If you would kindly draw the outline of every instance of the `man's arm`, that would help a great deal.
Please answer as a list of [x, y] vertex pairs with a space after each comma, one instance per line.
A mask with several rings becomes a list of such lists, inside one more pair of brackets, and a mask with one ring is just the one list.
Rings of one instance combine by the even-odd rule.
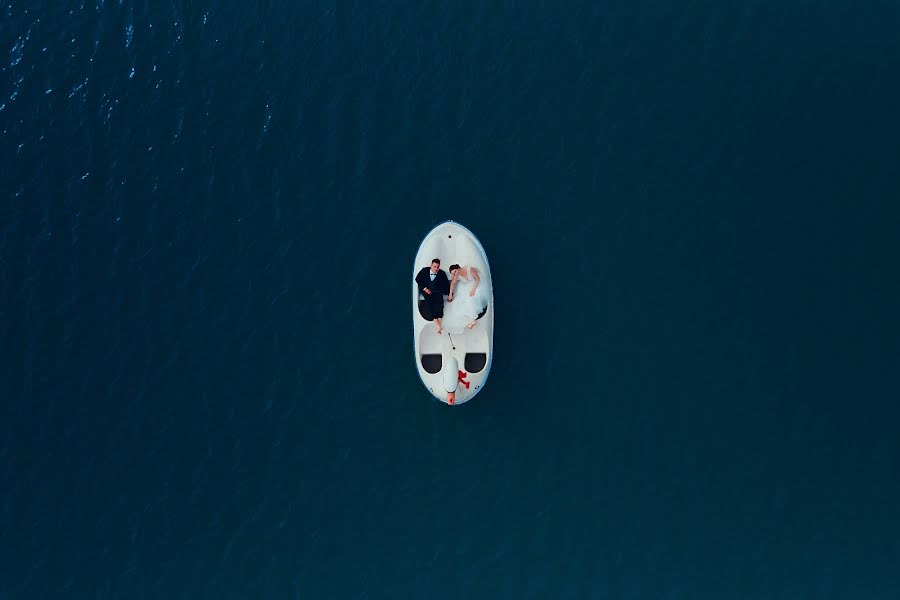
[[430, 283], [430, 279], [426, 274], [424, 269], [418, 273], [415, 279], [418, 286], [420, 292], [430, 295], [431, 291], [428, 287]]
[[470, 270], [474, 278], [475, 282], [471, 291], [470, 292], [470, 296], [474, 296], [476, 292], [478, 286], [480, 282], [480, 278], [478, 269], [474, 267], [470, 267]]

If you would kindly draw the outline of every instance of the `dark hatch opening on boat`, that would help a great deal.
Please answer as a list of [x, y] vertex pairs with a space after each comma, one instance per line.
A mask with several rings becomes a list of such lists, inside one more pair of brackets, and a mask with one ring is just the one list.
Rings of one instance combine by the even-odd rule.
[[421, 364], [425, 371], [431, 374], [435, 374], [441, 371], [442, 363], [442, 358], [441, 354], [423, 354], [421, 358]]
[[487, 359], [487, 353], [467, 353], [465, 356], [464, 365], [467, 372], [472, 373], [477, 373], [484, 369]]

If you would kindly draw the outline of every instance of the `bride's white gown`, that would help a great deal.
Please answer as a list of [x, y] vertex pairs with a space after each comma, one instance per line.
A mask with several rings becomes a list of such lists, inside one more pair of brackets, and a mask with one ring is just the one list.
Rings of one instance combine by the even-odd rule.
[[454, 302], [445, 302], [444, 315], [442, 322], [444, 328], [452, 332], [461, 332], [469, 323], [477, 318], [488, 304], [488, 292], [483, 282], [479, 284], [474, 296], [469, 295], [471, 290], [474, 286], [474, 279], [470, 277], [469, 281], [459, 277], [454, 290]]

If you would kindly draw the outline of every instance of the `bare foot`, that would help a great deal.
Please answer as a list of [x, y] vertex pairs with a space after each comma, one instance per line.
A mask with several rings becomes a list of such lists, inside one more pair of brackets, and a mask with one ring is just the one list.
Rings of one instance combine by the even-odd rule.
[[471, 330], [472, 329], [476, 326], [477, 323], [474, 321], [467, 325], [467, 328]]

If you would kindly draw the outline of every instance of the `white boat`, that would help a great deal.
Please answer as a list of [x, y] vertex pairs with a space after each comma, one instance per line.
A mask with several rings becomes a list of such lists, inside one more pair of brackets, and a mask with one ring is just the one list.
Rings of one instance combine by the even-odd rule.
[[[487, 257], [481, 244], [472, 232], [458, 223], [448, 221], [438, 225], [426, 235], [417, 252], [413, 269], [412, 296], [413, 329], [416, 366], [423, 384], [435, 398], [447, 404], [450, 391], [455, 394], [454, 405], [465, 403], [482, 390], [489, 374], [492, 358], [494, 318], [494, 302], [491, 276]], [[466, 304], [456, 292], [453, 303], [444, 295], [443, 333], [439, 334], [429, 312], [428, 306], [414, 281], [416, 274], [424, 267], [429, 267], [433, 258], [441, 259], [441, 268], [451, 280], [449, 268], [452, 264], [476, 268], [481, 276], [478, 291], [479, 305], [485, 305], [471, 329], [466, 326], [472, 319], [463, 314], [464, 307], [471, 311], [472, 304]]]

